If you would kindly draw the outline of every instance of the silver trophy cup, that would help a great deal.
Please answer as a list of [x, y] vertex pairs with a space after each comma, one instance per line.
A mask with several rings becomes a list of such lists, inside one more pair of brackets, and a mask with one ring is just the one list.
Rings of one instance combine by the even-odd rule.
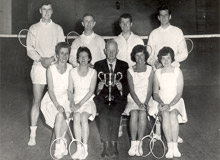
[[120, 82], [120, 81], [123, 77], [123, 76], [121, 72], [113, 73], [112, 72], [108, 73], [99, 72], [98, 77], [100, 80], [100, 81], [104, 82], [105, 86], [108, 87], [109, 91], [109, 93], [106, 97], [108, 105], [111, 105], [114, 100], [114, 96], [112, 95], [111, 94], [112, 87], [115, 86], [116, 82]]

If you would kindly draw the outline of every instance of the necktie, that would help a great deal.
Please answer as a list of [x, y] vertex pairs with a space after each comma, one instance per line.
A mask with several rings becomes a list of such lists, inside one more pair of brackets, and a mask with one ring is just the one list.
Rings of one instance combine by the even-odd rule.
[[113, 68], [112, 70], [113, 65], [111, 64], [109, 64], [110, 68], [110, 72], [113, 73]]

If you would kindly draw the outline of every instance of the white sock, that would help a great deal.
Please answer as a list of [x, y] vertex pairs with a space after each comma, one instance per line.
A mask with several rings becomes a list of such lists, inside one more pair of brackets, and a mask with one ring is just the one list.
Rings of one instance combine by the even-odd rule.
[[169, 158], [173, 158], [173, 143], [172, 142], [168, 142], [167, 144], [168, 146], [168, 150], [165, 156], [165, 157], [171, 159]]
[[130, 156], [134, 156], [136, 153], [137, 145], [137, 141], [131, 141], [131, 146], [128, 152], [128, 153]]
[[179, 151], [178, 147], [178, 143], [176, 142], [172, 142], [173, 144], [173, 153], [174, 157], [181, 157], [181, 153]]
[[30, 126], [30, 132], [31, 130], [30, 137], [34, 137], [32, 138], [36, 137], [36, 134], [37, 126]]

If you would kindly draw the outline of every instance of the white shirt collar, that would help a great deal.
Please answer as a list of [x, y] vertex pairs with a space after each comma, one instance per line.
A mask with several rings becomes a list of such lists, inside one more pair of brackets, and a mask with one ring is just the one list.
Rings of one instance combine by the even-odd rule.
[[111, 63], [107, 60], [107, 63], [110, 70], [110, 65], [108, 64], [112, 64], [112, 68], [114, 72], [116, 64], [117, 58], [115, 61]]
[[51, 18], [49, 23], [45, 23], [41, 20], [43, 19], [41, 17], [40, 22], [41, 24], [45, 26], [48, 26], [53, 23], [52, 19]]

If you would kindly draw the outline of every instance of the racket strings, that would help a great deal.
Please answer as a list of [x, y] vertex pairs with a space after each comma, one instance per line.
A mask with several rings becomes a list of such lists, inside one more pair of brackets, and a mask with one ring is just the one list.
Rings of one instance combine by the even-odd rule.
[[66, 36], [66, 40], [68, 44], [71, 44], [74, 40], [75, 39], [78, 37], [79, 37], [79, 33], [78, 33], [75, 31], [70, 31]]
[[155, 157], [155, 158], [160, 159], [163, 157], [164, 157], [165, 153], [165, 147], [164, 143], [160, 137], [159, 139], [154, 136], [154, 129], [159, 120], [159, 118], [160, 117], [156, 116], [155, 121], [153, 125], [152, 126], [150, 118], [151, 117], [147, 116], [149, 123], [151, 127], [151, 129], [150, 134], [147, 135], [143, 137], [141, 141], [142, 141], [143, 153], [142, 157], [146, 157], [151, 154]]

